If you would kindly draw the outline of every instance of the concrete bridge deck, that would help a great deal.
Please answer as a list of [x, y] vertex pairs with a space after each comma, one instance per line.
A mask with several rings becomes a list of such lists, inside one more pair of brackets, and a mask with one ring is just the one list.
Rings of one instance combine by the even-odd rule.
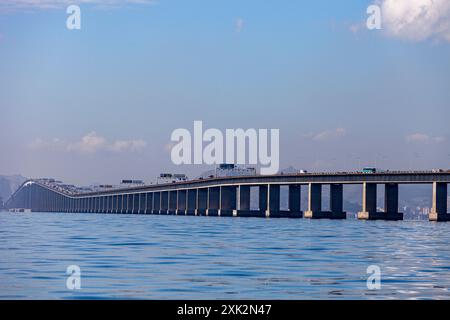
[[[290, 174], [284, 175], [231, 177], [202, 179], [169, 184], [149, 185], [129, 188], [113, 189], [105, 191], [73, 194], [63, 190], [58, 190], [49, 185], [33, 180], [26, 181], [6, 203], [6, 208], [25, 208], [34, 211], [75, 212], [167, 214], [186, 215], [235, 216], [310, 218], [315, 219], [346, 219], [346, 214], [343, 210], [343, 185], [359, 184], [363, 187], [362, 211], [358, 213], [358, 218], [366, 220], [403, 220], [403, 214], [398, 211], [398, 185], [403, 184], [433, 184], [432, 208], [429, 219], [433, 221], [449, 221], [450, 216], [447, 212], [447, 186], [450, 181], [450, 171], [440, 172], [420, 171], [390, 172], [368, 173], [357, 172]], [[379, 213], [376, 206], [377, 188], [379, 184], [385, 185], [385, 210]], [[280, 210], [280, 186], [287, 186], [289, 190], [289, 209], [285, 211]], [[330, 185], [330, 211], [322, 211], [322, 185]], [[259, 189], [259, 210], [250, 210], [250, 190], [253, 186]], [[301, 185], [308, 185], [308, 210], [303, 213], [300, 209]]]

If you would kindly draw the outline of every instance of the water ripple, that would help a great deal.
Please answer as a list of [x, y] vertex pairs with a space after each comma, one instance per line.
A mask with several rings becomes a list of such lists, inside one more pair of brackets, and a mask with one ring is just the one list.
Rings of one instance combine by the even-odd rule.
[[[0, 213], [0, 299], [165, 299], [169, 298], [186, 299], [425, 299], [450, 299], [450, 224], [422, 222], [382, 222], [310, 220], [185, 217], [150, 215], [114, 215], [47, 213], [18, 214]], [[66, 267], [77, 264], [81, 269], [82, 289], [74, 291], [66, 289]], [[377, 265], [382, 269], [381, 289], [373, 291], [366, 289], [367, 270], [368, 265]]]

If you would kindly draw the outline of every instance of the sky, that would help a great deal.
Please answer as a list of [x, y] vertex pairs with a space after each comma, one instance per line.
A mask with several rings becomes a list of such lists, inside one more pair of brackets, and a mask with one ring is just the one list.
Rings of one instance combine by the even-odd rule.
[[[356, 170], [366, 165], [395, 170], [450, 168], [450, 0], [255, 1], [107, 0], [64, 1], [46, 0], [1, 0], [0, 6], [0, 174], [21, 174], [30, 178], [53, 177], [74, 184], [117, 183], [122, 179], [142, 179], [149, 182], [162, 172], [181, 172], [193, 177], [210, 168], [203, 165], [174, 165], [170, 158], [171, 134], [177, 128], [193, 129], [193, 121], [202, 120], [205, 128], [275, 128], [280, 130], [280, 168], [291, 166], [312, 171], [333, 171]], [[366, 28], [367, 6], [375, 4], [381, 8], [382, 30], [370, 30]], [[76, 3], [81, 7], [81, 30], [68, 30], [66, 6]]]

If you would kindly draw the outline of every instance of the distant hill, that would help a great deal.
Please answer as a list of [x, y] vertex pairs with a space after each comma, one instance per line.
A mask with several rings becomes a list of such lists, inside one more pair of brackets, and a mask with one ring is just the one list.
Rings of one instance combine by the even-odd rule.
[[21, 184], [27, 180], [28, 179], [20, 175], [0, 175], [0, 197], [5, 203], [13, 193], [19, 188]]

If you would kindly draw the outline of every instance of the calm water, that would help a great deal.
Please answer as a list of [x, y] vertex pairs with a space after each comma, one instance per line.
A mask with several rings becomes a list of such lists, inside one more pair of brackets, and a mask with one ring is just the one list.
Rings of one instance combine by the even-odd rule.
[[[178, 299], [325, 299], [354, 299], [419, 298], [450, 299], [450, 223], [333, 221], [323, 220], [319, 221], [278, 219], [159, 216], [149, 215], [116, 215], [49, 213], [0, 213], [0, 299], [113, 299], [117, 298]], [[66, 268], [70, 265], [79, 265], [81, 269], [81, 290], [72, 291], [66, 288]], [[368, 265], [378, 265], [382, 271], [381, 290], [369, 291], [366, 285]]]

